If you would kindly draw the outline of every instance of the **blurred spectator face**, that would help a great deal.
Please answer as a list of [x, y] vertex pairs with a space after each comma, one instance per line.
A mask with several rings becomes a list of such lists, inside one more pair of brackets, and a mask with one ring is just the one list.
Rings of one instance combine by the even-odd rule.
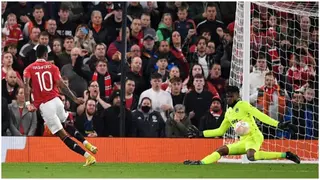
[[205, 86], [205, 82], [204, 78], [195, 78], [193, 82], [193, 84], [196, 90], [203, 90], [204, 84]]
[[200, 39], [198, 42], [197, 47], [197, 51], [201, 52], [205, 52], [207, 47], [206, 48], [207, 45], [205, 40], [204, 39]]
[[99, 74], [103, 75], [107, 73], [108, 69], [107, 67], [107, 63], [106, 62], [102, 62], [100, 61], [96, 66], [96, 70]]
[[113, 105], [116, 106], [120, 106], [120, 96], [116, 96], [113, 100]]
[[296, 107], [300, 107], [300, 105], [302, 105], [304, 101], [304, 98], [302, 94], [300, 93], [295, 92], [292, 97], [292, 102], [295, 108]]
[[76, 58], [77, 60], [79, 53], [80, 55], [80, 49], [78, 48], [73, 48], [71, 51], [71, 55], [70, 53], [71, 57], [71, 61], [74, 62], [76, 62]]
[[86, 106], [86, 112], [89, 116], [93, 116], [96, 110], [96, 104], [94, 100], [88, 100]]
[[287, 33], [288, 25], [287, 21], [283, 20], [280, 22], [280, 32], [285, 33]]
[[104, 45], [100, 44], [101, 45], [97, 45], [95, 49], [95, 52], [94, 53], [96, 57], [104, 57], [106, 53], [106, 49]]
[[211, 104], [210, 109], [214, 112], [219, 112], [221, 109], [221, 104], [218, 100], [214, 100]]
[[273, 76], [272, 75], [268, 75], [266, 76], [265, 77], [265, 86], [269, 88], [272, 88], [275, 84], [275, 80]]
[[74, 47], [74, 42], [73, 44], [74, 40], [72, 39], [67, 39], [67, 37], [64, 41], [64, 47], [66, 51], [71, 51]]
[[318, 31], [319, 30], [315, 29], [311, 32], [311, 41], [314, 42], [318, 42], [319, 38], [318, 35]]
[[19, 88], [18, 93], [16, 96], [17, 101], [20, 102], [25, 102], [24, 89], [25, 88]]
[[131, 95], [131, 93], [132, 95], [135, 89], [135, 81], [129, 80], [126, 81], [126, 87], [125, 85], [126, 91], [126, 93]]
[[176, 77], [180, 77], [180, 71], [178, 67], [172, 67], [169, 74], [170, 78]]
[[27, 2], [25, 1], [19, 1], [19, 4], [23, 6], [27, 4]]
[[132, 59], [131, 64], [131, 68], [132, 72], [139, 73], [141, 71], [142, 65], [142, 61], [140, 57], [136, 57]]
[[66, 100], [66, 99], [65, 95], [61, 94], [60, 93], [60, 98], [64, 105], [64, 109], [67, 110], [70, 108], [70, 102]]
[[154, 46], [155, 42], [155, 41], [151, 39], [147, 39], [143, 41], [143, 45], [146, 50], [152, 50]]
[[309, 32], [310, 27], [311, 23], [310, 25], [310, 21], [309, 17], [305, 16], [303, 16], [302, 18], [301, 16], [300, 25], [301, 30], [306, 31], [304, 32]]
[[150, 27], [151, 19], [151, 17], [143, 14], [141, 17], [141, 26], [144, 28]]
[[270, 27], [276, 27], [277, 25], [277, 21], [276, 16], [273, 16], [273, 15], [269, 17], [269, 22], [268, 20], [269, 26]]
[[44, 45], [48, 45], [49, 41], [49, 37], [47, 36], [40, 35], [39, 40], [39, 44]]
[[178, 17], [180, 21], [185, 21], [187, 17], [188, 14], [186, 9], [182, 10], [178, 10]]
[[115, 10], [114, 13], [115, 19], [118, 21], [122, 21], [122, 11], [120, 8], [119, 10]]
[[17, 20], [15, 15], [10, 15], [7, 20], [9, 26], [13, 26], [13, 25], [17, 24]]
[[138, 6], [139, 4], [139, 2], [130, 2], [130, 5], [133, 6]]
[[171, 27], [172, 25], [172, 19], [170, 14], [168, 13], [166, 13], [165, 15], [164, 13], [163, 22], [167, 27]]
[[[129, 41], [130, 38], [130, 31], [128, 27], [126, 29], [126, 36]], [[120, 41], [122, 38], [122, 27], [119, 32]]]
[[211, 40], [211, 36], [210, 32], [203, 32], [202, 35], [204, 37], [208, 40], [206, 41], [210, 41]]
[[266, 59], [257, 59], [256, 65], [257, 69], [261, 71], [265, 71], [267, 67], [266, 63]]
[[181, 44], [181, 37], [179, 33], [180, 32], [174, 31], [172, 34], [172, 40], [173, 44]]
[[53, 52], [56, 54], [60, 53], [62, 51], [61, 42], [59, 40], [55, 40], [54, 42], [53, 40]]
[[44, 12], [43, 9], [35, 9], [33, 13], [33, 15], [36, 21], [41, 21], [42, 20], [44, 16]]
[[7, 72], [6, 76], [6, 80], [9, 86], [14, 87], [17, 83], [17, 75], [15, 71], [11, 70]]
[[218, 64], [214, 64], [211, 69], [210, 75], [212, 76], [209, 76], [213, 79], [219, 78], [221, 75], [221, 66]]
[[17, 49], [16, 46], [12, 46], [8, 47], [8, 52], [12, 54], [14, 57], [17, 53]]
[[308, 88], [307, 88], [304, 94], [304, 98], [305, 98], [307, 102], [309, 102], [313, 101], [314, 97], [315, 97], [315, 93], [314, 89]]
[[58, 14], [61, 20], [64, 21], [68, 20], [69, 15], [69, 11], [67, 10], [68, 11], [64, 10], [60, 10]]
[[184, 109], [180, 109], [175, 112], [175, 116], [176, 116], [180, 119], [184, 119], [186, 115], [185, 110]]
[[136, 33], [139, 33], [140, 32], [142, 27], [141, 26], [141, 20], [139, 19], [134, 19], [132, 22], [131, 27], [132, 31]]
[[57, 27], [56, 21], [51, 19], [51, 21], [50, 19], [47, 23], [48, 28], [47, 26], [47, 31], [51, 34], [55, 34]]
[[6, 1], [2, 1], [1, 4], [1, 8], [3, 13], [4, 12], [7, 6], [7, 2]]
[[174, 82], [172, 83], [171, 84], [171, 91], [175, 93], [181, 92], [182, 86], [182, 82]]
[[175, 4], [176, 7], [181, 7], [182, 3], [181, 1], [176, 1]]
[[159, 48], [159, 52], [166, 53], [168, 53], [170, 49], [169, 48], [169, 43], [166, 41], [161, 41], [160, 44]]
[[167, 59], [160, 59], [156, 62], [158, 63], [156, 63], [160, 70], [165, 70], [167, 68], [168, 64]]
[[206, 54], [211, 54], [215, 53], [215, 46], [214, 42], [209, 42], [206, 49]]
[[192, 69], [192, 74], [193, 78], [196, 74], [202, 74], [202, 69], [200, 65], [194, 65]]
[[13, 57], [11, 53], [5, 53], [3, 56], [3, 62], [2, 60], [3, 66], [7, 67], [11, 67], [13, 63]]
[[90, 97], [92, 98], [96, 98], [99, 92], [99, 86], [97, 82], [98, 81], [94, 81], [90, 84], [89, 89]]
[[224, 33], [224, 38], [228, 43], [232, 41], [232, 36], [228, 33]]
[[41, 32], [39, 28], [32, 28], [31, 34], [30, 35], [30, 39], [33, 41], [38, 41], [40, 32]]
[[216, 19], [216, 15], [217, 11], [216, 13], [216, 7], [207, 7], [206, 11], [207, 17], [208, 20], [212, 20], [211, 21]]
[[[149, 112], [152, 107], [152, 103], [151, 103], [150, 99], [143, 99], [143, 101], [141, 103], [141, 108], [145, 113]], [[150, 108], [145, 108], [145, 107], [149, 107]]]
[[253, 30], [254, 32], [258, 32], [260, 29], [261, 27], [262, 29], [262, 24], [260, 23], [260, 19], [258, 18], [253, 18], [252, 22]]
[[152, 89], [156, 90], [160, 90], [161, 82], [162, 84], [162, 79], [151, 79], [151, 83]]
[[141, 57], [141, 51], [139, 46], [137, 45], [133, 45], [130, 50], [131, 53], [132, 51], [132, 55], [131, 58], [137, 57]]
[[93, 13], [92, 17], [91, 18], [92, 23], [96, 25], [101, 25], [102, 21], [102, 17], [101, 13], [97, 12], [98, 13]]

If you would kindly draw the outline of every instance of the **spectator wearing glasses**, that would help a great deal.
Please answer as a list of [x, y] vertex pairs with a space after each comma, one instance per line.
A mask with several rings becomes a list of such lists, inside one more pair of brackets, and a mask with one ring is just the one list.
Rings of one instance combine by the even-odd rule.
[[188, 116], [186, 115], [185, 106], [181, 104], [177, 104], [174, 108], [174, 112], [170, 114], [170, 115], [167, 121], [166, 122], [166, 137], [187, 137], [187, 128], [191, 125], [192, 125], [190, 120]]

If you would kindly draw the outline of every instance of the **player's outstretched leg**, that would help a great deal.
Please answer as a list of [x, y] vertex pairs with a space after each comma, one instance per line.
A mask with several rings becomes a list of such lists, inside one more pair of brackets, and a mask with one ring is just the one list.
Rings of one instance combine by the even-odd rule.
[[228, 155], [229, 151], [228, 147], [225, 145], [221, 147], [211, 154], [207, 156], [201, 160], [191, 161], [193, 160], [188, 160], [184, 161], [184, 164], [187, 165], [201, 165], [210, 164], [218, 161], [221, 157], [221, 156], [225, 156]]
[[87, 149], [94, 154], [96, 154], [98, 150], [97, 147], [94, 146], [85, 139], [84, 137], [74, 126], [67, 123], [64, 124], [65, 129], [70, 135], [74, 137], [79, 141], [83, 143], [83, 144], [86, 148]]
[[298, 164], [300, 164], [300, 159], [297, 155], [293, 153], [288, 151], [289, 152], [273, 152], [257, 151], [257, 152], [253, 149], [249, 149], [247, 152], [247, 156], [248, 160], [252, 161], [261, 160], [268, 160], [284, 158], [292, 161]]
[[84, 166], [88, 166], [94, 164], [96, 161], [96, 159], [90, 154], [84, 150], [74, 141], [67, 135], [65, 130], [63, 128], [56, 133], [54, 134], [56, 135], [72, 150], [77, 153], [85, 157], [86, 159], [86, 164], [85, 162]]

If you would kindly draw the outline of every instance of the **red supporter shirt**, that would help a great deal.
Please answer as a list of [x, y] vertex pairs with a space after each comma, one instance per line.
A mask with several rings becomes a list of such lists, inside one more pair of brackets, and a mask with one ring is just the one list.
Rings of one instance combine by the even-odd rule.
[[133, 95], [131, 98], [127, 99], [126, 100], [126, 107], [129, 111], [130, 110], [133, 102]]
[[54, 98], [59, 96], [59, 92], [57, 86], [56, 87], [56, 82], [61, 79], [60, 72], [57, 66], [56, 66], [51, 63], [41, 59], [38, 59], [37, 61], [31, 64], [25, 69], [24, 73], [24, 77], [29, 78], [31, 78], [33, 92], [34, 98], [34, 104], [37, 109], [41, 105], [39, 104], [45, 103], [49, 101]]
[[[6, 77], [6, 72], [2, 71], [4, 70], [2, 68], [1, 73], [2, 79], [5, 79]], [[15, 71], [17, 76], [17, 79], [18, 77], [21, 81], [22, 79], [20, 75], [19, 72]]]

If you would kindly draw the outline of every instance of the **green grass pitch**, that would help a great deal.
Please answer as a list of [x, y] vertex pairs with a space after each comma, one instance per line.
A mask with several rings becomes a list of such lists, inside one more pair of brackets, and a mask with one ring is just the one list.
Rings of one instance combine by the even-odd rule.
[[5, 178], [318, 178], [318, 164], [302, 164], [298, 165], [294, 164], [231, 164], [219, 163], [210, 165], [194, 166], [187, 166], [182, 164], [146, 163], [98, 163], [92, 166], [87, 167], [83, 167], [81, 163], [2, 163], [2, 177]]

